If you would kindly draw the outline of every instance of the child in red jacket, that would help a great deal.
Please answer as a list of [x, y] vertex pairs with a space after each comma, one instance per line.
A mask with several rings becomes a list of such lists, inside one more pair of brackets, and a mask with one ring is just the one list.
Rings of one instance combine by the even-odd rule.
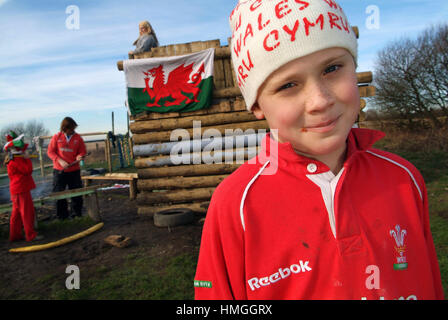
[[230, 16], [232, 35], [230, 50], [236, 77], [247, 107], [259, 119], [266, 119], [271, 132], [264, 138], [259, 155], [242, 165], [216, 188], [210, 203], [204, 225], [195, 282], [195, 299], [248, 299], [259, 300], [282, 299], [354, 299], [359, 300], [408, 299], [444, 299], [438, 263], [430, 229], [427, 192], [422, 176], [412, 164], [393, 154], [372, 148], [373, 143], [385, 135], [378, 131], [353, 127], [361, 107], [356, 75], [357, 53], [357, 39], [341, 7], [333, 0], [241, 0]]
[[42, 239], [42, 236], [37, 237], [37, 233], [34, 229], [35, 215], [34, 205], [32, 199], [30, 191], [36, 187], [32, 175], [32, 163], [26, 152], [28, 145], [23, 143], [23, 134], [19, 136], [12, 131], [7, 136], [8, 141], [4, 147], [4, 151], [9, 152], [5, 158], [4, 164], [7, 166], [7, 170], [10, 181], [10, 188], [11, 200], [13, 204], [13, 208], [10, 219], [10, 235], [9, 239], [11, 242], [23, 239], [22, 228], [24, 229], [26, 241], [38, 240]]

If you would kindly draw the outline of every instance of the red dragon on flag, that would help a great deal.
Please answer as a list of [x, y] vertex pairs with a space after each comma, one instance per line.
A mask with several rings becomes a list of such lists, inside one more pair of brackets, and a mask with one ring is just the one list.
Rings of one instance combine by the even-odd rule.
[[212, 99], [213, 84], [213, 72], [214, 48], [186, 55], [180, 56], [145, 58], [146, 59], [133, 59], [124, 61], [124, 66], [128, 96], [127, 102], [130, 113], [134, 115], [143, 112], [189, 112], [198, 110], [209, 107]]
[[[204, 71], [204, 62], [200, 67], [197, 73], [193, 74], [190, 81], [190, 75], [193, 70], [193, 63], [185, 67], [184, 68], [184, 63], [169, 73], [167, 82], [165, 84], [165, 73], [162, 65], [148, 70], [147, 72], [142, 72], [146, 75], [145, 82], [145, 87], [142, 92], [147, 92], [151, 99], [155, 99], [153, 103], [148, 102], [145, 106], [152, 107], [156, 106], [160, 108], [159, 102], [161, 98], [165, 98], [170, 95], [175, 100], [170, 102], [165, 102], [164, 106], [172, 106], [181, 104], [183, 102], [187, 103], [196, 102], [200, 102], [196, 99], [201, 89], [198, 86], [202, 79], [202, 74]], [[149, 85], [150, 76], [154, 78], [152, 90]], [[193, 99], [184, 94], [189, 93], [193, 94]]]

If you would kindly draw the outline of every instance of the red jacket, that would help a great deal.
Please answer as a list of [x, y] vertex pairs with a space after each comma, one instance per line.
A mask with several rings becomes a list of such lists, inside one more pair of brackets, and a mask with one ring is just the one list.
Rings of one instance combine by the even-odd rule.
[[10, 194], [17, 194], [29, 191], [36, 187], [34, 181], [32, 177], [33, 166], [31, 160], [20, 157], [14, 157], [7, 165], [7, 170], [10, 181]]
[[[373, 143], [384, 136], [381, 132], [365, 129], [352, 129], [348, 138], [347, 158], [340, 173], [336, 177], [324, 163], [295, 154], [290, 143], [278, 143], [278, 162], [269, 157], [270, 135], [262, 142], [268, 146], [262, 148], [255, 164], [245, 163], [219, 185], [213, 195], [204, 226], [198, 264], [195, 279], [195, 299], [429, 299], [444, 299], [437, 259], [430, 230], [426, 188], [422, 177], [416, 168], [405, 160], [395, 155], [371, 148]], [[264, 158], [260, 154], [268, 154]]]
[[[60, 132], [53, 136], [48, 147], [47, 152], [49, 158], [53, 161], [53, 165], [54, 169], [59, 170], [63, 170], [58, 161], [57, 160], [61, 158], [70, 164], [76, 161], [76, 157], [79, 155], [83, 156], [86, 155], [86, 148], [83, 140], [79, 134], [75, 133], [73, 134], [68, 142], [64, 133]], [[78, 162], [76, 164], [69, 167], [64, 170], [66, 172], [70, 172], [80, 170], [80, 166]]]

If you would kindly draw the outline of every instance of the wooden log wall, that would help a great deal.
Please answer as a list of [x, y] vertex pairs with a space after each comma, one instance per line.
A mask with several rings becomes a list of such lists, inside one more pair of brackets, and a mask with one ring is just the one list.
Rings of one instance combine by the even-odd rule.
[[[174, 131], [180, 128], [182, 133], [191, 139], [200, 139], [203, 134], [209, 132], [224, 135], [230, 131], [235, 134], [242, 133], [256, 133], [260, 130], [269, 131], [268, 125], [265, 120], [257, 120], [254, 115], [248, 112], [240, 91], [236, 84], [234, 71], [231, 62], [229, 46], [221, 46], [219, 39], [171, 45], [155, 48], [151, 51], [135, 56], [136, 59], [142, 58], [181, 55], [195, 52], [210, 48], [215, 48], [214, 72], [214, 89], [212, 106], [208, 109], [191, 112], [180, 113], [176, 112], [159, 114], [154, 112], [149, 112], [130, 117], [130, 129], [133, 134], [132, 138], [135, 148], [146, 146], [153, 150], [173, 141], [177, 141], [182, 137]], [[137, 200], [139, 214], [152, 216], [156, 211], [175, 208], [189, 208], [195, 211], [205, 213], [214, 190], [221, 181], [240, 166], [247, 159], [253, 157], [259, 147], [259, 145], [242, 147], [234, 146], [227, 153], [211, 152], [214, 163], [204, 163], [204, 153], [200, 149], [188, 155], [186, 163], [170, 164], [170, 155], [164, 154], [156, 154], [136, 156], [135, 163], [138, 175], [137, 187], [138, 191]], [[372, 80], [372, 72], [361, 72], [357, 74], [361, 97], [368, 97], [375, 94], [374, 88], [369, 85]], [[119, 71], [124, 68], [121, 60], [117, 64]], [[200, 121], [200, 127], [194, 127], [195, 121]], [[361, 100], [361, 108], [365, 106], [365, 101]], [[356, 33], [358, 28], [354, 27]]]

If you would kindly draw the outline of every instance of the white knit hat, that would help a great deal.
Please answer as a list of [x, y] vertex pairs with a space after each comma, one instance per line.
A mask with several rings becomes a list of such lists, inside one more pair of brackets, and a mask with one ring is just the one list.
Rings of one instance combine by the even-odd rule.
[[238, 84], [244, 97], [249, 112], [257, 98], [258, 89], [270, 74], [283, 65], [293, 60], [327, 48], [340, 47], [347, 49], [357, 62], [357, 39], [341, 7], [333, 0], [240, 0], [230, 16], [230, 25], [232, 32], [232, 38], [230, 47], [233, 64]]

